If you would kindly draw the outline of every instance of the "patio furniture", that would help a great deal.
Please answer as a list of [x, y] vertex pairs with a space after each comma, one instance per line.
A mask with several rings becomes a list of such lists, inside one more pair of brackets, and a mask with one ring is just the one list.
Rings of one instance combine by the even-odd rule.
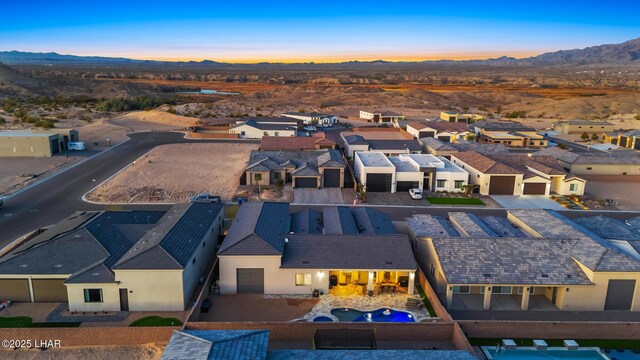
[[579, 344], [574, 340], [563, 340], [563, 346], [569, 350], [576, 350], [579, 348]]
[[502, 347], [505, 349], [512, 350], [510, 349], [515, 349], [517, 345], [516, 344], [514, 340], [510, 339], [502, 339]]
[[538, 350], [545, 350], [548, 348], [548, 344], [543, 340], [533, 340], [533, 344], [535, 349]]

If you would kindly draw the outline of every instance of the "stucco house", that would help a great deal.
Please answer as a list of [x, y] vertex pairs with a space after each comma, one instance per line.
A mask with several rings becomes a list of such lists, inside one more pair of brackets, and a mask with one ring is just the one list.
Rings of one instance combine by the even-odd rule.
[[549, 195], [553, 193], [561, 195], [584, 195], [586, 181], [574, 175], [568, 175], [552, 156], [530, 156], [526, 154], [496, 155], [486, 155], [472, 151], [468, 152], [459, 152], [451, 155], [452, 162], [467, 171], [470, 175], [469, 182], [479, 186], [479, 193], [483, 195]]
[[354, 170], [356, 178], [369, 192], [392, 192], [407, 191], [412, 188], [417, 188], [430, 191], [462, 192], [462, 188], [468, 183], [468, 173], [445, 158], [435, 156], [427, 154], [404, 154], [387, 158], [383, 153], [370, 151], [372, 152], [357, 152], [354, 161]]
[[478, 143], [498, 144], [502, 144], [508, 147], [523, 148], [543, 148], [548, 146], [548, 141], [543, 136], [538, 134], [534, 131], [486, 131], [483, 129], [477, 139]]
[[302, 137], [290, 137], [286, 138], [269, 136], [263, 136], [261, 139], [260, 150], [268, 151], [279, 150], [296, 151], [309, 150], [332, 149], [336, 149], [336, 143], [326, 137], [325, 133], [319, 132], [312, 136]]
[[472, 113], [464, 112], [448, 111], [444, 111], [440, 113], [440, 119], [445, 121], [457, 123], [462, 123], [469, 124], [478, 121], [485, 119], [481, 115]]
[[290, 214], [289, 203], [246, 203], [241, 206], [218, 253], [220, 268], [220, 290], [222, 294], [250, 293], [267, 294], [311, 294], [315, 289], [327, 294], [335, 292], [365, 294], [370, 291], [377, 291], [378, 285], [393, 286], [398, 291], [413, 294], [416, 265], [407, 235], [397, 233], [387, 216], [371, 208], [325, 207], [319, 211], [310, 209]]
[[286, 117], [302, 120], [303, 124], [308, 125], [314, 125], [318, 124], [323, 125], [333, 125], [339, 122], [338, 116], [334, 115], [315, 112], [287, 112], [279, 115]]
[[558, 121], [553, 124], [553, 130], [560, 133], [565, 134], [600, 133], [611, 132], [615, 130], [615, 125], [611, 123], [604, 121], [576, 120], [567, 120], [565, 121]]
[[359, 117], [362, 119], [365, 119], [370, 122], [381, 123], [391, 123], [395, 124], [399, 121], [405, 120], [405, 116], [399, 113], [391, 111], [379, 110], [369, 111], [365, 111], [361, 110], [359, 113]]
[[448, 159], [450, 159], [451, 154], [455, 153], [459, 151], [456, 147], [452, 146], [450, 143], [444, 142], [438, 139], [430, 137], [422, 138], [418, 140], [423, 146], [423, 152], [436, 156], [443, 156]]
[[422, 152], [422, 145], [416, 140], [406, 140], [384, 139], [367, 139], [363, 136], [359, 135], [348, 135], [340, 134], [344, 141], [344, 147], [345, 155], [353, 158], [355, 153], [359, 151], [376, 151], [381, 152], [388, 156], [393, 156], [401, 154], [418, 154]]
[[294, 151], [269, 151], [255, 150], [251, 152], [248, 165], [245, 169], [244, 181], [246, 185], [268, 185], [275, 184], [281, 180], [285, 183], [291, 183], [294, 188], [322, 188], [333, 187], [342, 188], [344, 184], [345, 161], [339, 150], [328, 149], [320, 150]]
[[68, 302], [70, 311], [184, 311], [190, 304], [190, 300], [197, 285], [215, 254], [218, 238], [222, 233], [222, 204], [177, 204], [167, 211], [124, 211], [78, 212], [10, 251], [0, 258], [0, 298], [14, 301], [37, 302]]
[[448, 218], [438, 218], [423, 213], [406, 219], [419, 266], [448, 310], [532, 310], [592, 311], [615, 310], [640, 311], [640, 256], [636, 250], [602, 238], [578, 224], [553, 211], [530, 209], [527, 210], [507, 210], [507, 217], [495, 216], [479, 216], [463, 213], [449, 213]]
[[444, 142], [454, 142], [467, 136], [470, 132], [465, 122], [464, 123], [441, 121], [429, 121], [427, 122], [411, 122], [407, 124], [407, 132], [415, 137], [413, 139], [430, 138], [434, 138]]
[[634, 152], [624, 151], [616, 151], [597, 153], [593, 152], [586, 154], [578, 154], [564, 150], [546, 152], [556, 158], [560, 166], [566, 171], [576, 175], [640, 175], [640, 156]]
[[297, 132], [300, 126], [301, 121], [294, 119], [282, 117], [281, 118], [273, 117], [258, 117], [254, 118], [249, 118], [242, 121], [238, 121], [235, 125], [231, 126], [229, 130], [229, 134], [237, 134], [239, 138], [259, 139], [264, 136], [283, 137], [292, 137], [297, 136]]
[[536, 131], [536, 129], [530, 126], [524, 125], [523, 123], [514, 121], [496, 120], [491, 121], [487, 120], [481, 120], [483, 121], [478, 121], [469, 126], [477, 136], [484, 132], [523, 132], [527, 133]]

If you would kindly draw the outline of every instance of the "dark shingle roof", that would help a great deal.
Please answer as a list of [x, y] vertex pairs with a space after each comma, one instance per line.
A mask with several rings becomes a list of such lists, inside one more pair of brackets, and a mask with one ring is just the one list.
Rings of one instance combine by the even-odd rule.
[[246, 168], [247, 171], [255, 171], [259, 170], [264, 171], [287, 168], [292, 168], [299, 170], [310, 165], [315, 168], [324, 167], [345, 167], [344, 160], [340, 152], [334, 149], [322, 149], [320, 150], [298, 151], [263, 151], [255, 150], [251, 152], [249, 164]]
[[349, 135], [344, 137], [345, 142], [350, 145], [367, 145], [369, 144], [366, 139], [362, 136], [358, 135]]
[[419, 151], [423, 150], [418, 140], [366, 140], [369, 146], [372, 151], [383, 150], [400, 150]]
[[393, 269], [412, 270], [417, 267], [409, 240], [406, 235], [336, 235], [328, 236], [317, 234], [319, 235], [287, 235], [288, 241], [285, 245], [282, 262], [282, 268], [335, 269]]
[[269, 330], [180, 330], [174, 332], [161, 358], [163, 360], [180, 360], [184, 359], [197, 360], [224, 360], [228, 359], [249, 360], [262, 360], [266, 359], [267, 354]]
[[115, 277], [112, 271], [108, 268], [102, 263], [97, 265], [90, 268], [85, 271], [82, 271], [68, 278], [64, 283], [111, 283], [115, 282]]
[[448, 143], [447, 143], [435, 138], [427, 137], [429, 138], [420, 138], [419, 141], [424, 145], [432, 149], [442, 151], [458, 151], [458, 149]]

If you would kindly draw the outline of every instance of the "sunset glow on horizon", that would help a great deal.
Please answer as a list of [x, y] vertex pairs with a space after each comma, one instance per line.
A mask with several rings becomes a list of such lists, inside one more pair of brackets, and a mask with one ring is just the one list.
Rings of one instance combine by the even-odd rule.
[[8, 1], [3, 7], [6, 14], [30, 14], [26, 16], [7, 16], [0, 24], [0, 51], [52, 52], [88, 56], [126, 57], [135, 59], [170, 61], [212, 61], [242, 63], [271, 62], [313, 62], [320, 63], [381, 60], [390, 61], [461, 60], [494, 58], [502, 56], [522, 58], [563, 49], [572, 49], [608, 43], [620, 43], [640, 36], [640, 25], [635, 16], [640, 8], [640, 3], [624, 4], [624, 10], [615, 17], [601, 16], [611, 5], [593, 1], [565, 1], [561, 3], [545, 0], [534, 2], [520, 2], [494, 1], [490, 6], [476, 2], [460, 1], [453, 4], [407, 1], [393, 3], [372, 1], [326, 2], [316, 5], [287, 1], [268, 3], [247, 1], [240, 4], [184, 2], [180, 6], [164, 0], [127, 2], [119, 0], [108, 2], [76, 2], [69, 0], [53, 2], [36, 0], [27, 2]]

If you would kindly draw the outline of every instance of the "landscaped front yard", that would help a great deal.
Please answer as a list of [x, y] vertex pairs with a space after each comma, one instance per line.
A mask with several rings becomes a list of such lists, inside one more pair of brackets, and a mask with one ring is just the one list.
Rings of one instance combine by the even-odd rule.
[[426, 197], [427, 201], [431, 204], [438, 205], [486, 205], [483, 201], [477, 198], [457, 198], [435, 197]]

